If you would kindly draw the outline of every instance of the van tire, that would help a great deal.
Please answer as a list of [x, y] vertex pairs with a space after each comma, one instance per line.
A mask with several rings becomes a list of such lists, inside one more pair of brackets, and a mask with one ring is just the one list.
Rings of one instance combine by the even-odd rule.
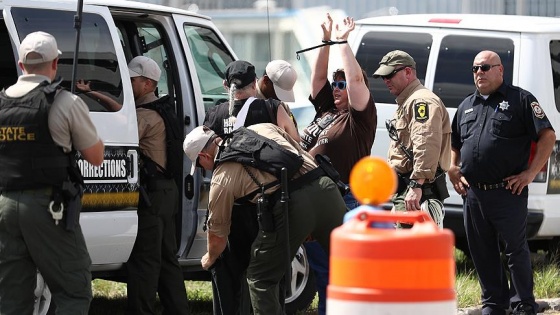
[[48, 287], [41, 274], [41, 273], [37, 272], [37, 283], [36, 288], [34, 293], [35, 297], [34, 310], [33, 315], [54, 315], [56, 308], [52, 299], [52, 295]]
[[317, 292], [316, 287], [314, 273], [310, 266], [303, 246], [300, 246], [292, 262], [292, 277], [291, 281], [292, 295], [286, 297], [285, 306], [286, 314], [290, 315], [295, 314], [300, 311], [306, 310], [313, 301]]

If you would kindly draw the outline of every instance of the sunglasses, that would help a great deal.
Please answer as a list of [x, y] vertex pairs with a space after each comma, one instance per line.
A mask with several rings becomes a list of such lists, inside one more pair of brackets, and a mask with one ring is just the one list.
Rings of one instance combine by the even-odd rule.
[[479, 69], [483, 71], [483, 72], [487, 72], [488, 71], [492, 68], [498, 66], [500, 66], [500, 64], [496, 64], [492, 65], [488, 64], [484, 64], [480, 65], [476, 65], [472, 67], [472, 72], [474, 73], [478, 72]]
[[338, 88], [338, 89], [342, 90], [346, 89], [347, 83], [346, 81], [333, 81], [331, 84], [332, 89]]
[[408, 67], [401, 67], [403, 68], [396, 69], [392, 71], [392, 72], [387, 75], [383, 75], [379, 76], [384, 80], [387, 79], [391, 79], [400, 71]]

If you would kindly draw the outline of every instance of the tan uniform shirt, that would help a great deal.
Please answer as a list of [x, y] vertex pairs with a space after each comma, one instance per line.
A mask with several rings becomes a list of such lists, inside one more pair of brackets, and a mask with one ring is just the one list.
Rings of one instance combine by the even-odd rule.
[[434, 180], [438, 163], [446, 172], [450, 166], [451, 142], [450, 144], [451, 126], [448, 112], [440, 98], [421, 84], [419, 80], [415, 80], [406, 87], [397, 98], [398, 107], [392, 121], [397, 130], [400, 141], [407, 149], [413, 152], [414, 163], [405, 155], [396, 141], [391, 141], [388, 153], [388, 160], [391, 166], [400, 174], [412, 172], [410, 179], [423, 179]]
[[[214, 169], [210, 188], [208, 209], [209, 209], [208, 227], [209, 231], [218, 236], [223, 237], [228, 237], [230, 230], [232, 208], [235, 200], [244, 196], [254, 191], [259, 187], [252, 179], [240, 163], [232, 162], [226, 162], [219, 165]], [[304, 159], [304, 163], [294, 178], [306, 173], [311, 170], [317, 167], [312, 157], [299, 146], [284, 130], [273, 124], [267, 123], [249, 126], [248, 128], [265, 137], [273, 140], [285, 148], [295, 153], [302, 155]], [[276, 177], [266, 172], [248, 166], [249, 171], [254, 175], [259, 183], [267, 184], [276, 180]], [[272, 192], [278, 189], [277, 185], [266, 192]], [[252, 202], [255, 202], [258, 197], [257, 195]]]
[[[96, 129], [91, 120], [88, 107], [81, 98], [65, 90], [59, 90], [49, 111], [48, 118], [48, 124], [51, 135], [55, 144], [62, 147], [65, 153], [70, 152], [73, 148], [79, 151], [89, 148], [96, 144], [99, 140]], [[29, 74], [20, 76], [15, 84], [6, 89], [6, 95], [13, 97], [21, 97], [25, 95], [45, 80], [50, 82], [49, 78], [42, 75]]]
[[[139, 140], [139, 146], [143, 153], [162, 167], [166, 167], [166, 139], [165, 126], [162, 118], [156, 111], [143, 108], [137, 108], [136, 110], [138, 126]], [[158, 99], [153, 92], [136, 99], [136, 106], [153, 102]]]

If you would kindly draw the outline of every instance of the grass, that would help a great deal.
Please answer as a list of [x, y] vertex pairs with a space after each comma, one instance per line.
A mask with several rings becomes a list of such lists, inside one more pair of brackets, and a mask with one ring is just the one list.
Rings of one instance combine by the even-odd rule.
[[[97, 279], [92, 282], [94, 298], [90, 310], [90, 315], [120, 315], [125, 314], [126, 306], [126, 284]], [[481, 292], [472, 261], [460, 251], [455, 250], [455, 258], [457, 271], [456, 278], [457, 304], [461, 308], [479, 305]], [[553, 298], [560, 296], [560, 268], [558, 262], [550, 262], [545, 259], [545, 254], [541, 252], [533, 256], [534, 278], [534, 293], [537, 299]], [[192, 281], [185, 281], [189, 303], [189, 313], [199, 315], [212, 315], [212, 292], [210, 282]], [[317, 304], [317, 297], [309, 308], [309, 309], [299, 314], [316, 314]], [[162, 309], [158, 302], [156, 312], [161, 315]]]

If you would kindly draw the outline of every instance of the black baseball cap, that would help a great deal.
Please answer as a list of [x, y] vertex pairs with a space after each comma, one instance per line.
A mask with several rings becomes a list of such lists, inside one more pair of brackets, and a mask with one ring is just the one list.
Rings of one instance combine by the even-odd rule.
[[231, 86], [232, 82], [236, 84], [237, 88], [242, 88], [246, 86], [255, 81], [256, 77], [255, 68], [252, 64], [246, 61], [241, 60], [237, 60], [232, 62], [227, 65], [225, 72], [225, 76], [228, 86]]

